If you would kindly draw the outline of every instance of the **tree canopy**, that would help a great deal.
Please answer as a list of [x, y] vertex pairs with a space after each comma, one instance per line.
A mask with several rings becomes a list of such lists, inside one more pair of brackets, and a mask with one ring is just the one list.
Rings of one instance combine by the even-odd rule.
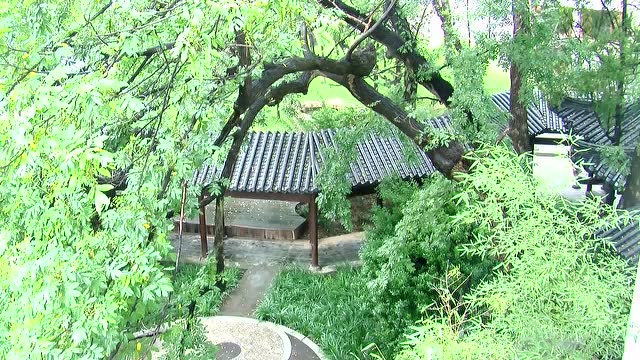
[[[197, 210], [202, 189], [183, 186], [206, 158], [223, 166], [222, 177], [228, 177], [245, 135], [264, 107], [277, 105], [288, 96], [307, 92], [314, 78], [325, 77], [344, 87], [360, 102], [424, 148], [439, 171], [449, 178], [470, 168], [470, 162], [463, 154], [478, 143], [496, 139], [488, 129], [495, 114], [483, 88], [483, 78], [490, 60], [519, 66], [523, 104], [536, 86], [559, 97], [570, 91], [611, 94], [617, 105], [635, 92], [636, 47], [633, 32], [637, 25], [609, 10], [612, 31], [597, 32], [606, 36], [566, 36], [567, 9], [558, 2], [477, 2], [465, 16], [452, 10], [462, 7], [455, 2], [303, 0], [261, 1], [227, 0], [77, 0], [61, 1], [21, 0], [0, 3], [0, 214], [0, 303], [4, 309], [0, 318], [0, 357], [104, 358], [114, 355], [138, 328], [140, 321], [173, 287], [160, 262], [170, 252], [168, 214], [178, 213], [182, 202], [191, 215]], [[455, 126], [445, 141], [434, 133], [415, 106], [419, 90], [449, 110]], [[430, 7], [441, 20], [445, 39], [441, 49], [431, 48], [423, 26]], [[527, 22], [522, 32], [503, 27], [515, 13]], [[225, 185], [223, 181], [208, 189], [211, 196], [218, 196]], [[585, 34], [594, 34], [595, 14]], [[474, 32], [471, 22], [488, 23]], [[393, 64], [387, 72], [381, 66], [387, 63]]]

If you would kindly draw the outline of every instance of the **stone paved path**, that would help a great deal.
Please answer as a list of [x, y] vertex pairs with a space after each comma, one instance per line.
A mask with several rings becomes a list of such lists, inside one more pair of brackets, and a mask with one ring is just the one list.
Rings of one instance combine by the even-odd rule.
[[267, 265], [261, 266], [253, 266], [248, 268], [239, 282], [238, 285], [224, 302], [219, 312], [219, 315], [234, 316], [253, 317], [254, 312], [259, 302], [265, 294], [279, 270], [279, 266]]
[[287, 335], [291, 344], [292, 351], [289, 360], [321, 360], [319, 356], [310, 348], [300, 340], [288, 333]]
[[[227, 238], [224, 243], [225, 251], [225, 260], [227, 264], [237, 266], [246, 270], [238, 285], [224, 302], [218, 315], [253, 317], [255, 310], [272, 283], [282, 264], [292, 263], [307, 267], [310, 263], [310, 248], [308, 240], [279, 241], [232, 238]], [[354, 233], [319, 240], [319, 259], [321, 267], [329, 267], [345, 263], [351, 263], [358, 260], [358, 254], [362, 243], [363, 233]], [[201, 262], [200, 237], [196, 234], [185, 234], [183, 238], [181, 249], [181, 262]], [[299, 339], [288, 334], [291, 345], [291, 353], [290, 360], [321, 360], [312, 349]], [[178, 235], [173, 233], [171, 240], [175, 250], [178, 245]], [[209, 235], [208, 240], [209, 249], [212, 248], [213, 239]], [[220, 352], [220, 359], [226, 358], [225, 352]]]

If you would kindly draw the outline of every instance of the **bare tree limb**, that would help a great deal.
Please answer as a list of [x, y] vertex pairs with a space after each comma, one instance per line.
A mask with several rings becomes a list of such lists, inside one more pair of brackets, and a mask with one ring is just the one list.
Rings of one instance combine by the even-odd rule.
[[346, 61], [350, 61], [351, 56], [354, 51], [359, 45], [359, 44], [371, 35], [389, 16], [394, 9], [397, 0], [392, 0], [391, 2], [378, 20], [370, 27], [359, 36], [352, 44], [347, 51], [345, 57]]

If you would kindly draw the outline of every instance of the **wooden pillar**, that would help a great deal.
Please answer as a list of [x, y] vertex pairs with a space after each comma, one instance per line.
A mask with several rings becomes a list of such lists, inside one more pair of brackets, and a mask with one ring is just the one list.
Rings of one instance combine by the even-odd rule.
[[[207, 235], [207, 231], [206, 214], [205, 212], [206, 206], [204, 205], [200, 207], [199, 216], [199, 228], [201, 243], [201, 256], [203, 259], [207, 257], [208, 252]], [[201, 203], [204, 197], [204, 194], [200, 196], [200, 201]]]
[[224, 248], [223, 244], [224, 238], [224, 196], [220, 195], [221, 196], [216, 197], [215, 219], [214, 238], [214, 252], [216, 260], [216, 270], [218, 274], [224, 271]]
[[615, 187], [613, 185], [606, 181], [604, 181], [602, 187], [602, 188], [605, 192], [605, 196], [604, 197], [603, 202], [609, 205], [613, 205], [615, 201], [616, 193]]
[[587, 176], [585, 193], [585, 197], [588, 198], [592, 198], [593, 196], [593, 185], [595, 181], [591, 172], [587, 172]]
[[318, 247], [317, 214], [316, 195], [312, 195], [308, 203], [309, 205], [309, 214], [307, 219], [309, 228], [309, 237], [311, 249], [311, 266], [315, 268], [319, 267], [318, 254]]

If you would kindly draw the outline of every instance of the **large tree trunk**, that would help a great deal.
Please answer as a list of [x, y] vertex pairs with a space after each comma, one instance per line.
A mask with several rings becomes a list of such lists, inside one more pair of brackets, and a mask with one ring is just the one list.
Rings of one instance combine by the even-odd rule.
[[[533, 150], [528, 131], [528, 118], [526, 106], [521, 102], [520, 93], [522, 86], [522, 76], [518, 64], [512, 61], [510, 68], [510, 118], [508, 122], [508, 133], [513, 145], [514, 150], [519, 154], [532, 151]], [[517, 3], [521, 0], [513, 0], [512, 7], [514, 26], [513, 34], [515, 39], [520, 33], [528, 31], [528, 23], [523, 15], [524, 10], [521, 3]]]
[[627, 53], [626, 49], [627, 43], [627, 38], [629, 34], [627, 14], [627, 0], [622, 0], [621, 26], [622, 32], [619, 43], [619, 53], [620, 69], [623, 69], [621, 74], [616, 82], [616, 89], [617, 103], [615, 107], [613, 130], [613, 135], [611, 140], [614, 145], [619, 145], [622, 137], [622, 124], [624, 117], [625, 92], [626, 72], [627, 58], [626, 60]]
[[510, 89], [510, 117], [508, 123], [508, 134], [512, 142], [514, 150], [519, 154], [532, 151], [532, 147], [528, 131], [528, 117], [526, 108], [522, 103], [519, 95], [521, 87], [521, 75], [517, 65], [512, 62], [510, 69], [510, 78], [511, 82]]
[[[415, 47], [403, 39], [401, 35], [386, 26], [382, 25], [375, 28], [370, 35], [373, 40], [386, 47], [388, 54], [399, 60], [416, 75], [416, 81], [435, 96], [437, 100], [446, 106], [451, 106], [451, 97], [454, 90], [452, 84], [443, 78], [439, 72], [424, 73], [424, 68], [431, 68], [430, 62], [417, 51]], [[365, 105], [382, 115], [393, 124], [422, 147], [429, 143], [430, 138], [422, 136], [424, 126], [402, 111], [398, 111], [398, 107], [369, 86], [361, 77], [366, 75], [353, 73], [348, 82], [344, 76], [340, 76], [343, 86], [347, 87], [353, 95]], [[446, 176], [450, 178], [454, 176], [455, 172], [467, 171], [469, 164], [462, 157], [467, 151], [461, 143], [454, 141], [447, 146], [443, 146], [430, 150], [428, 154], [437, 169]], [[365, 32], [373, 19], [341, 0], [316, 0], [320, 5], [329, 9], [337, 9], [344, 14], [342, 20], [358, 31]], [[372, 99], [380, 100], [371, 103]]]
[[640, 206], [640, 144], [638, 144], [632, 158], [631, 167], [631, 172], [627, 178], [625, 187], [622, 198], [624, 208], [632, 208]]
[[[371, 38], [387, 48], [388, 53], [395, 58], [400, 60], [416, 74], [421, 74], [421, 70], [427, 68], [431, 68], [431, 64], [411, 46], [403, 39], [401, 35], [391, 30], [386, 26], [379, 26], [371, 33]], [[352, 27], [364, 33], [370, 20], [368, 16], [341, 0], [317, 0], [320, 5], [329, 9], [337, 9], [344, 13], [343, 21]], [[417, 82], [427, 89], [442, 103], [446, 105], [450, 105], [450, 98], [453, 93], [453, 85], [443, 78], [439, 72], [428, 73], [417, 77]]]

